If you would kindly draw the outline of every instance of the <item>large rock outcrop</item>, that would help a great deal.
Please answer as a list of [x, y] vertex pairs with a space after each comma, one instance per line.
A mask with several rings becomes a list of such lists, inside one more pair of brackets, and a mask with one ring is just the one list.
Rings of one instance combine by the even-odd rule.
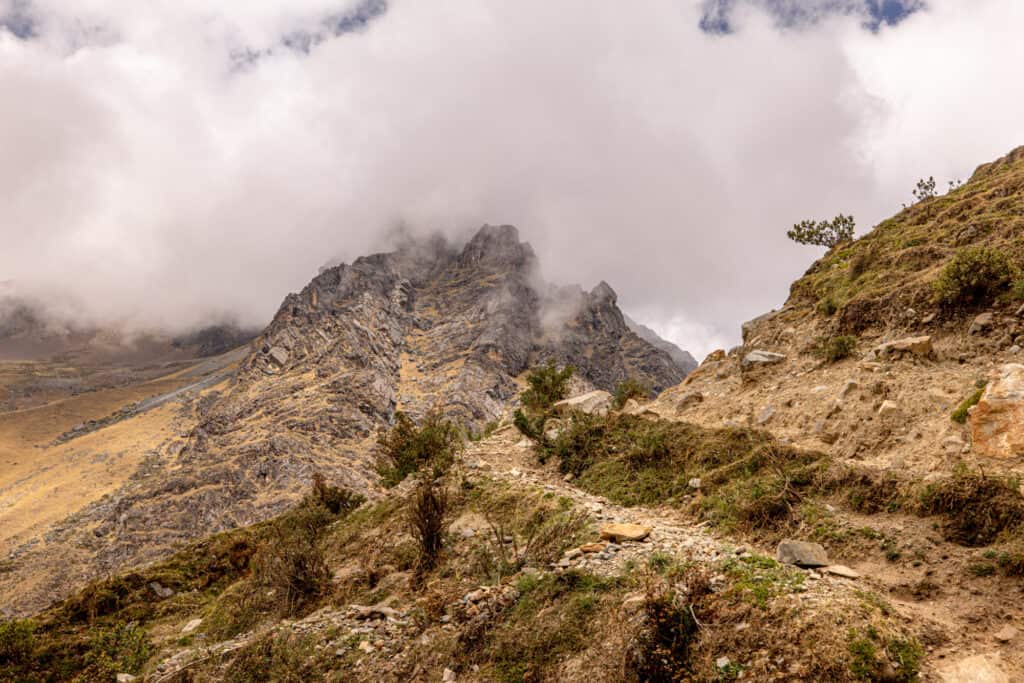
[[[417, 418], [435, 409], [474, 429], [506, 412], [522, 387], [519, 376], [533, 365], [549, 361], [574, 365], [585, 386], [612, 391], [620, 381], [632, 376], [658, 391], [679, 382], [685, 374], [667, 354], [630, 331], [610, 286], [602, 282], [591, 291], [538, 284], [535, 254], [511, 226], [485, 226], [460, 249], [440, 239], [409, 243], [395, 251], [324, 269], [301, 292], [288, 295], [229, 383], [182, 410], [195, 427], [155, 450], [148, 464], [117, 495], [91, 506], [53, 535], [47, 553], [72, 554], [95, 575], [163, 555], [174, 543], [267, 518], [291, 505], [307, 490], [314, 471], [322, 473], [332, 482], [373, 496], [378, 487], [374, 436], [401, 410]], [[56, 560], [40, 556], [41, 565]]]
[[989, 383], [977, 405], [970, 411], [970, 420], [973, 448], [980, 455], [1009, 458], [1024, 455], [1024, 365], [1016, 363], [1002, 365], [997, 379]]

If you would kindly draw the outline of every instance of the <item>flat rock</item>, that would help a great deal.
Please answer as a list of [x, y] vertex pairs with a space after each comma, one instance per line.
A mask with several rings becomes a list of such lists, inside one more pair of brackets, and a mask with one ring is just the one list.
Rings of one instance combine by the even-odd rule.
[[826, 573], [845, 578], [854, 579], [860, 578], [861, 575], [856, 571], [844, 565], [827, 565], [822, 571]]
[[566, 414], [577, 411], [592, 415], [606, 415], [611, 408], [613, 399], [609, 392], [601, 390], [596, 390], [584, 394], [556, 402], [553, 406], [554, 411], [561, 414]]
[[776, 553], [776, 560], [781, 563], [804, 567], [825, 567], [831, 565], [826, 551], [821, 545], [816, 543], [791, 540], [784, 540], [779, 543]]
[[648, 537], [652, 530], [652, 527], [642, 525], [625, 523], [609, 523], [600, 526], [600, 538], [606, 540], [618, 543], [622, 541], [641, 541]]
[[775, 364], [779, 363], [785, 360], [786, 356], [783, 354], [761, 350], [753, 350], [744, 357], [741, 363], [742, 367], [747, 368]]
[[200, 626], [202, 622], [202, 618], [196, 618], [187, 622], [181, 630], [181, 634], [188, 634], [193, 632]]
[[581, 545], [578, 549], [581, 553], [588, 554], [603, 552], [607, 547], [607, 543], [601, 542], [597, 542], [593, 543], [588, 543]]
[[889, 400], [884, 400], [878, 410], [878, 415], [884, 418], [898, 416], [901, 411], [899, 406], [896, 402]]
[[988, 384], [979, 402], [970, 412], [970, 424], [974, 451], [982, 455], [993, 457], [1013, 457], [1024, 455], [1024, 365], [1014, 363], [1003, 365], [1000, 370], [998, 379]]
[[886, 342], [877, 346], [872, 350], [877, 357], [882, 358], [886, 358], [895, 355], [900, 355], [906, 353], [921, 357], [927, 357], [933, 354], [932, 336], [928, 335], [923, 336], [902, 338], [897, 340]]

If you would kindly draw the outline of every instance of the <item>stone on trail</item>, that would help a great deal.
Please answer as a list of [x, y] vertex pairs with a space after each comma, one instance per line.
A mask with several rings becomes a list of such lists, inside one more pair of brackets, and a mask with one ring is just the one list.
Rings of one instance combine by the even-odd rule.
[[581, 395], [556, 402], [553, 406], [555, 413], [566, 414], [576, 411], [591, 415], [606, 415], [612, 406], [613, 398], [609, 392], [601, 390], [596, 390]]
[[444, 668], [442, 676], [442, 683], [455, 683], [457, 680], [455, 672], [448, 668]]
[[861, 575], [856, 571], [844, 565], [830, 565], [821, 570], [826, 573], [845, 578], [854, 579], [860, 578]]
[[999, 378], [987, 386], [979, 402], [969, 413], [973, 448], [979, 454], [994, 457], [1014, 457], [1024, 454], [1024, 365], [1013, 363], [1001, 366]]
[[614, 542], [629, 541], [642, 541], [651, 533], [652, 528], [648, 526], [626, 523], [611, 523], [600, 526], [600, 538]]
[[699, 391], [690, 391], [683, 395], [676, 403], [676, 410], [681, 412], [704, 401], [704, 395]]
[[587, 543], [582, 545], [578, 548], [581, 553], [588, 554], [599, 553], [603, 551], [607, 548], [607, 543], [603, 542], [595, 542], [593, 543]]
[[784, 540], [779, 543], [776, 553], [776, 560], [783, 564], [788, 564], [806, 568], [817, 567], [825, 567], [831, 564], [825, 550], [820, 544], [793, 540]]

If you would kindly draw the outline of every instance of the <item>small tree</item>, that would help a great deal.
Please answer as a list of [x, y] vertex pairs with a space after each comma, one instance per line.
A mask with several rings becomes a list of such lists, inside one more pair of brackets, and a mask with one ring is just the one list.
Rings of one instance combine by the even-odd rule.
[[913, 195], [918, 202], [924, 201], [926, 199], [932, 198], [936, 196], [936, 182], [933, 176], [929, 176], [928, 180], [920, 179], [917, 183], [916, 187], [913, 191]]
[[852, 239], [855, 227], [854, 217], [840, 214], [830, 221], [826, 220], [820, 221], [805, 220], [794, 225], [792, 229], [787, 232], [787, 236], [794, 241], [801, 244], [823, 246], [831, 248], [840, 243]]

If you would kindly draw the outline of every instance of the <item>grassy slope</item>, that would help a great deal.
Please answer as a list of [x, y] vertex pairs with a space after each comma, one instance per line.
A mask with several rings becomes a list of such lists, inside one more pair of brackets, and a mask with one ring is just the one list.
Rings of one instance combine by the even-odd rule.
[[791, 302], [818, 302], [830, 299], [839, 309], [839, 319], [846, 330], [856, 332], [867, 327], [895, 321], [910, 306], [924, 311], [931, 303], [930, 285], [942, 267], [959, 248], [970, 245], [985, 245], [1003, 250], [1018, 264], [1024, 263], [1024, 241], [1020, 238], [1024, 225], [1024, 148], [1018, 148], [1002, 159], [980, 166], [968, 182], [946, 194], [914, 204], [881, 223], [866, 235], [852, 242], [839, 245], [814, 264], [810, 270], [791, 286]]

